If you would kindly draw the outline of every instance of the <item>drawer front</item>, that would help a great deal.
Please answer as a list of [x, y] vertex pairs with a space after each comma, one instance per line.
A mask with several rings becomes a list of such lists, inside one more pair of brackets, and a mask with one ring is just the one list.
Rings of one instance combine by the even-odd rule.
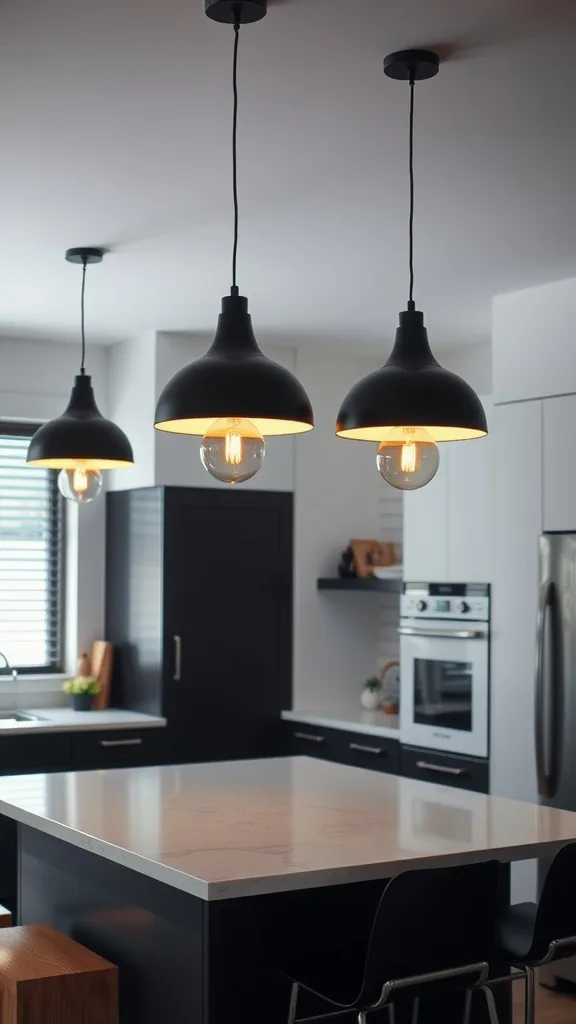
[[72, 757], [74, 770], [98, 768], [163, 764], [163, 729], [150, 728], [142, 730], [114, 730], [79, 733], [72, 736]]
[[334, 736], [335, 752], [334, 759], [342, 763], [392, 774], [398, 774], [400, 769], [400, 742], [375, 735], [338, 731]]
[[287, 752], [290, 756], [299, 755], [312, 756], [334, 761], [334, 754], [331, 730], [304, 723], [291, 722], [287, 724]]
[[287, 732], [287, 753], [291, 755], [302, 755], [313, 756], [340, 763], [395, 774], [399, 774], [400, 762], [400, 742], [381, 737], [351, 732], [295, 722], [289, 722]]
[[401, 751], [401, 774], [406, 777], [485, 793], [489, 793], [489, 761], [436, 753], [425, 749], [403, 747]]
[[0, 774], [7, 774], [66, 770], [70, 769], [71, 747], [69, 734], [35, 734], [29, 733], [24, 736], [0, 735]]

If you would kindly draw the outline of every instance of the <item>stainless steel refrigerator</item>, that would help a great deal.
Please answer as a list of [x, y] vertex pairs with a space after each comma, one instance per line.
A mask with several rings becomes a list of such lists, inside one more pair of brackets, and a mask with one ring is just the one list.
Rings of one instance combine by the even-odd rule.
[[[538, 604], [535, 727], [536, 765], [540, 803], [576, 812], [576, 533], [549, 533], [541, 536], [539, 543], [539, 599]], [[556, 978], [565, 978], [576, 983], [576, 959], [569, 959], [547, 968], [547, 980], [550, 984]], [[548, 864], [542, 861], [539, 866], [539, 887], [541, 887]]]

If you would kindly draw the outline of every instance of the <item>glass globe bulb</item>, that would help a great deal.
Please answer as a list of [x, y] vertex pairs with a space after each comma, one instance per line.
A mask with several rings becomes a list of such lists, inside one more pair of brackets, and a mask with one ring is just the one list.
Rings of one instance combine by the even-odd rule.
[[200, 455], [202, 465], [214, 478], [229, 484], [241, 483], [253, 477], [261, 468], [265, 454], [265, 443], [263, 437], [253, 423], [249, 419], [234, 417], [225, 417], [214, 422], [201, 440]]
[[387, 438], [380, 443], [376, 459], [379, 474], [392, 486], [401, 490], [413, 490], [423, 487], [431, 481], [437, 472], [439, 464], [439, 450], [431, 435], [422, 427], [397, 427], [391, 429]]
[[95, 500], [101, 492], [103, 483], [102, 477], [99, 471], [86, 468], [80, 465], [73, 469], [62, 469], [58, 478], [58, 485], [60, 492], [65, 499], [80, 504], [86, 504]]

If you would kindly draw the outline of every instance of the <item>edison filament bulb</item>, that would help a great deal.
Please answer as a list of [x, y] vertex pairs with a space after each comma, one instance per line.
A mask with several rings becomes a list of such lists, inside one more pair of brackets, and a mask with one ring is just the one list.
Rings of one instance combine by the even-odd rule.
[[80, 504], [86, 504], [96, 499], [102, 490], [102, 477], [99, 471], [79, 465], [73, 469], [62, 469], [58, 478], [58, 485], [60, 492], [67, 500]]
[[253, 477], [261, 468], [265, 454], [265, 443], [262, 435], [253, 423], [246, 418], [226, 417], [215, 421], [210, 427], [202, 439], [200, 449], [201, 462], [205, 469], [216, 479], [229, 484], [241, 483]]
[[385, 440], [380, 443], [376, 458], [378, 470], [383, 478], [392, 486], [401, 490], [413, 490], [423, 487], [431, 481], [437, 472], [439, 464], [439, 449], [431, 436], [424, 428], [407, 426], [391, 428]]

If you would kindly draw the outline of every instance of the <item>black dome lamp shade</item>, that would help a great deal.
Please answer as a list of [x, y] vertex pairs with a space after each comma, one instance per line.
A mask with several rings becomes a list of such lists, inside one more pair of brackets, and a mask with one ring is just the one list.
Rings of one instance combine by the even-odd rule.
[[[343, 438], [381, 442], [381, 449], [399, 444], [399, 437], [409, 441], [411, 431], [415, 442], [422, 441], [424, 448], [411, 459], [413, 464], [438, 442], [472, 439], [484, 436], [487, 432], [486, 416], [480, 400], [473, 390], [462, 378], [440, 366], [430, 348], [422, 312], [416, 310], [413, 295], [414, 276], [413, 265], [414, 178], [413, 173], [414, 86], [416, 81], [434, 77], [440, 68], [437, 55], [428, 51], [409, 50], [392, 54], [384, 60], [384, 70], [388, 77], [410, 83], [410, 146], [409, 157], [410, 191], [409, 247], [410, 285], [407, 310], [400, 313], [400, 321], [391, 355], [383, 367], [368, 375], [353, 386], [343, 401], [337, 418], [336, 433]], [[412, 489], [430, 481], [437, 468], [438, 459], [436, 454], [434, 471], [419, 483], [414, 478], [418, 474], [410, 471], [410, 458], [402, 458], [409, 473], [384, 473], [380, 460], [382, 453], [379, 448], [379, 468], [386, 480], [401, 489]], [[387, 454], [392, 459], [390, 447]]]
[[59, 469], [76, 475], [77, 492], [71, 500], [84, 501], [92, 500], [97, 494], [88, 495], [89, 489], [87, 483], [92, 476], [99, 477], [100, 470], [124, 468], [132, 466], [134, 462], [133, 452], [128, 438], [116, 424], [102, 416], [96, 404], [90, 376], [85, 373], [85, 345], [84, 302], [86, 267], [91, 264], [100, 263], [103, 257], [103, 250], [92, 248], [77, 248], [66, 251], [66, 261], [82, 265], [81, 322], [82, 354], [80, 372], [75, 379], [68, 405], [63, 414], [40, 427], [33, 436], [27, 452], [27, 465], [50, 469]]
[[[302, 433], [311, 430], [314, 422], [310, 400], [298, 379], [288, 370], [263, 354], [255, 339], [246, 297], [240, 295], [236, 280], [238, 237], [237, 130], [238, 99], [237, 70], [239, 31], [241, 25], [259, 20], [266, 15], [266, 0], [205, 0], [206, 13], [212, 20], [234, 25], [232, 170], [233, 175], [234, 227], [231, 294], [222, 299], [222, 309], [213, 343], [204, 356], [183, 368], [167, 383], [158, 400], [155, 418], [155, 428], [174, 433], [204, 436], [201, 449], [202, 462], [207, 470], [225, 482], [235, 483], [254, 475], [264, 458], [264, 436]], [[260, 437], [260, 450], [251, 472], [244, 472], [240, 465], [249, 446], [247, 439]], [[223, 456], [225, 446], [225, 465], [222, 475], [215, 471], [211, 459]], [[237, 473], [225, 468], [233, 465], [236, 457]], [[213, 443], [211, 452], [206, 451], [207, 438]], [[229, 433], [230, 428], [237, 431], [236, 442]]]

